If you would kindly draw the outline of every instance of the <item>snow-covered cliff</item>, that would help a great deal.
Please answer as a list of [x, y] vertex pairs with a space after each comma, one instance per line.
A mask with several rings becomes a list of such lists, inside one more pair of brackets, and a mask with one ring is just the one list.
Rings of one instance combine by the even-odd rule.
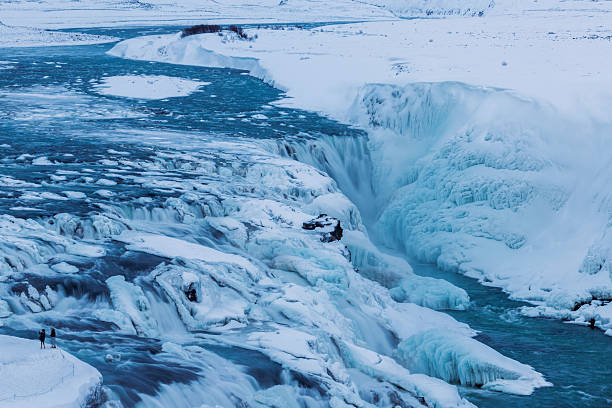
[[102, 377], [96, 369], [59, 348], [52, 349], [48, 343], [46, 349], [41, 349], [38, 341], [3, 335], [0, 335], [0, 374], [3, 378], [0, 382], [0, 406], [10, 408], [24, 407], [77, 408], [98, 402]]

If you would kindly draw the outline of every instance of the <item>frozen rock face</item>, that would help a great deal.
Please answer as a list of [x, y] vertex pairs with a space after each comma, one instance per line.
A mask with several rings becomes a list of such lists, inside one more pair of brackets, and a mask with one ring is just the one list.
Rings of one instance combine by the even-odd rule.
[[[500, 286], [520, 298], [543, 303], [548, 309], [539, 308], [539, 314], [559, 315], [560, 310], [569, 311], [591, 301], [607, 299], [612, 285], [608, 266], [609, 248], [609, 165], [606, 156], [607, 125], [582, 126], [580, 119], [565, 116], [550, 106], [519, 97], [507, 91], [472, 87], [456, 83], [425, 83], [405, 86], [373, 85], [364, 87], [353, 108], [353, 119], [371, 130], [373, 180], [382, 210], [376, 222], [377, 236], [389, 245], [401, 248], [422, 261], [436, 263], [440, 268], [463, 273]], [[587, 311], [565, 316], [585, 322]], [[609, 328], [609, 319], [596, 318], [598, 327]]]
[[244, 275], [230, 266], [210, 264], [192, 261], [188, 263], [181, 262], [182, 265], [162, 265], [153, 271], [152, 275], [168, 296], [174, 303], [181, 318], [190, 330], [201, 330], [228, 325], [242, 324], [247, 321], [246, 312], [249, 305], [248, 299], [252, 298], [247, 290], [247, 283], [236, 278]]
[[302, 229], [318, 232], [321, 234], [321, 242], [327, 242], [340, 241], [342, 237], [343, 231], [339, 220], [328, 216], [325, 214], [320, 214], [317, 218], [307, 221], [302, 224]]

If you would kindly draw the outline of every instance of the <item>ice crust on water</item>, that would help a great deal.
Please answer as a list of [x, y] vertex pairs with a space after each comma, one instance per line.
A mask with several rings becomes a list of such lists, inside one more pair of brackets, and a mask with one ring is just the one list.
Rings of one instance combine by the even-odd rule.
[[456, 383], [469, 386], [481, 386], [486, 389], [521, 395], [530, 395], [536, 387], [552, 385], [545, 381], [542, 375], [528, 366], [506, 357], [493, 349], [469, 337], [439, 329], [420, 332], [401, 342], [398, 347], [396, 354], [401, 363], [412, 370], [441, 378], [450, 383]]
[[55, 254], [64, 252], [78, 256], [97, 257], [104, 255], [104, 249], [98, 246], [87, 243], [78, 242], [74, 240], [60, 235], [53, 231], [46, 228], [34, 220], [26, 220], [3, 214], [0, 218], [0, 250], [3, 254], [0, 264], [0, 275], [7, 275], [17, 272], [22, 272], [28, 268], [36, 265], [46, 263]]
[[196, 91], [203, 86], [209, 85], [210, 83], [160, 75], [127, 75], [123, 76], [117, 76], [105, 77], [101, 79], [100, 83], [95, 86], [96, 91], [104, 95], [108, 95], [132, 98], [145, 99], [163, 99], [171, 97], [179, 97], [186, 96]]

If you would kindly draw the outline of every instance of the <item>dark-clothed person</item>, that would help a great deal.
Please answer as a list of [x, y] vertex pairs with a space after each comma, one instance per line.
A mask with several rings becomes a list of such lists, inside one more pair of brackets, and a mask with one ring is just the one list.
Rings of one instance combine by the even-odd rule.
[[41, 349], [44, 348], [46, 348], [45, 341], [46, 336], [45, 329], [42, 329], [39, 333], [39, 338], [41, 342]]

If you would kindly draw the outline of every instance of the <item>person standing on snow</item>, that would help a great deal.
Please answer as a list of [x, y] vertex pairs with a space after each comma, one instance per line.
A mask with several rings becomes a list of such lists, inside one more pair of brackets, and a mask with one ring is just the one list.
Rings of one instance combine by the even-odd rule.
[[46, 348], [45, 341], [46, 336], [45, 329], [42, 329], [39, 333], [39, 338], [41, 342], [41, 349]]
[[51, 342], [51, 348], [57, 348], [56, 345], [56, 332], [54, 328], [51, 328], [51, 334], [50, 332]]

